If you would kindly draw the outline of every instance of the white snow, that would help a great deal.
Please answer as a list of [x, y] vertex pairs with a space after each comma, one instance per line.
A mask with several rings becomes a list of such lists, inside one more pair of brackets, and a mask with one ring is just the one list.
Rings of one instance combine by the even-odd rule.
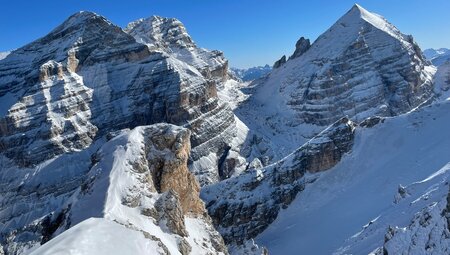
[[133, 254], [137, 255], [152, 254], [164, 254], [164, 251], [160, 248], [156, 242], [145, 237], [143, 233], [139, 231], [133, 230], [115, 222], [101, 218], [90, 218], [71, 228], [39, 248], [30, 253], [30, 255], [85, 255], [90, 254], [101, 255], [124, 254]]
[[12, 51], [7, 51], [5, 52], [0, 52], [0, 60], [1, 60], [7, 57], [11, 52]]
[[[398, 211], [407, 213], [402, 216], [390, 213], [399, 184], [405, 185], [423, 182], [422, 191], [427, 189], [447, 171], [450, 160], [446, 152], [450, 151], [450, 133], [443, 130], [450, 125], [450, 102], [442, 102], [405, 115], [389, 119], [383, 123], [369, 129], [360, 129], [357, 133], [353, 150], [338, 165], [324, 173], [317, 181], [307, 187], [286, 210], [282, 210], [273, 224], [257, 238], [257, 242], [265, 246], [274, 254], [296, 254], [299, 250], [307, 254], [330, 254], [340, 248], [346, 254], [366, 254], [381, 246], [387, 225], [403, 225], [412, 219], [412, 214], [423, 207], [423, 203], [417, 206], [416, 210], [409, 208], [409, 203], [405, 203]], [[344, 242], [362, 230], [364, 225], [376, 218], [380, 225], [377, 231], [371, 234], [370, 240], [355, 247], [341, 248], [349, 245]], [[422, 196], [425, 192], [417, 192], [416, 196]]]

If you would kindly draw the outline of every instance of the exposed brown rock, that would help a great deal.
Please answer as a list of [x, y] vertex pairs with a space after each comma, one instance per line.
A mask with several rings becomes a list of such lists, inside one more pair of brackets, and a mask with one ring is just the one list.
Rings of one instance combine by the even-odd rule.
[[[148, 162], [149, 169], [152, 174], [152, 180], [155, 187], [158, 192], [163, 192], [172, 191], [177, 194], [184, 214], [202, 215], [205, 209], [203, 203], [199, 197], [200, 187], [194, 176], [189, 171], [187, 165], [190, 149], [190, 131], [185, 129], [177, 133], [169, 129], [165, 129], [161, 134], [154, 133], [145, 135], [149, 140], [149, 146], [146, 151], [146, 155], [149, 155]], [[167, 148], [170, 149], [170, 154], [167, 153]]]
[[280, 209], [285, 208], [294, 200], [298, 193], [304, 190], [307, 184], [316, 181], [313, 176], [304, 179], [306, 172], [314, 173], [328, 170], [337, 164], [341, 159], [343, 155], [352, 149], [356, 124], [352, 122], [347, 118], [343, 118], [302, 146], [289, 156], [266, 168], [249, 170], [237, 177], [203, 188], [202, 197], [207, 204], [208, 211], [227, 244], [242, 244], [247, 240], [255, 237], [266, 229], [276, 218]]

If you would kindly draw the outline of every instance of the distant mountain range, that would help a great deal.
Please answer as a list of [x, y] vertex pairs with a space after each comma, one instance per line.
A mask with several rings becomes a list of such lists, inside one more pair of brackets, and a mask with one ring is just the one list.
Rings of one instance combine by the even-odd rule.
[[450, 63], [446, 62], [437, 68], [427, 59], [438, 65], [450, 54], [448, 49], [428, 50], [423, 53], [411, 35], [405, 35], [384, 18], [356, 4], [313, 42], [303, 36], [296, 42], [293, 54], [283, 56], [273, 64], [245, 69], [230, 68], [223, 52], [199, 48], [180, 20], [155, 16], [131, 22], [126, 28], [118, 27], [104, 17], [91, 12], [78, 12], [43, 37], [12, 52], [0, 61], [0, 255], [29, 255], [78, 254], [86, 255], [159, 254], [195, 255], [340, 254], [450, 254], [450, 157], [446, 152], [450, 151], [450, 85]]
[[423, 51], [424, 54], [426, 58], [432, 62], [434, 66], [440, 66], [449, 61], [450, 59], [450, 49], [445, 48], [442, 48], [438, 49], [427, 49]]
[[248, 81], [255, 80], [268, 74], [272, 69], [272, 67], [267, 64], [264, 66], [259, 66], [253, 67], [246, 69], [235, 68], [231, 68], [231, 71], [235, 76], [243, 81]]

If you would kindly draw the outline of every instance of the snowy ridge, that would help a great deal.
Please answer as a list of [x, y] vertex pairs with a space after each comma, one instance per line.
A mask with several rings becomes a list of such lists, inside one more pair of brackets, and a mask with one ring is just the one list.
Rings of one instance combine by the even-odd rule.
[[[217, 86], [228, 78], [220, 72], [209, 72], [208, 64], [203, 71], [173, 54], [160, 50], [153, 50], [99, 15], [88, 12], [81, 12], [73, 15], [47, 35], [12, 52], [7, 58], [0, 61], [0, 154], [0, 201], [0, 234], [1, 249], [8, 254], [25, 254], [63, 232], [68, 228], [91, 217], [104, 218], [128, 226], [128, 217], [135, 216], [138, 222], [129, 220], [139, 227], [142, 221], [151, 221], [144, 226], [154, 229], [150, 218], [157, 219], [157, 233], [150, 232], [162, 240], [157, 242], [159, 247], [166, 247], [172, 254], [185, 253], [190, 249], [197, 254], [226, 252], [220, 237], [209, 222], [208, 218], [187, 217], [186, 221], [179, 221], [181, 209], [172, 214], [163, 212], [174, 203], [176, 195], [162, 191], [163, 195], [154, 195], [155, 200], [161, 213], [158, 217], [136, 216], [138, 209], [132, 206], [123, 207], [119, 198], [130, 194], [121, 189], [142, 184], [142, 178], [124, 175], [108, 175], [122, 172], [110, 165], [119, 159], [113, 155], [127, 156], [123, 152], [134, 146], [126, 144], [127, 135], [109, 145], [114, 147], [100, 149], [108, 152], [100, 169], [94, 166], [98, 161], [96, 152], [118, 131], [161, 122], [172, 123], [188, 128], [191, 132], [192, 153], [185, 155], [186, 164], [189, 156], [190, 166], [202, 184], [215, 182], [221, 179], [218, 169], [218, 162], [221, 155], [239, 147], [245, 137], [245, 126], [238, 122], [227, 103], [217, 98]], [[98, 172], [103, 173], [102, 179], [94, 185], [97, 196], [92, 197], [83, 193], [90, 184], [89, 178], [94, 178]], [[165, 231], [164, 222], [181, 224], [180, 231]], [[116, 200], [105, 200], [106, 188], [112, 188], [118, 195]], [[116, 185], [104, 186], [112, 176], [118, 177]], [[197, 209], [201, 207], [197, 192], [183, 192], [178, 194], [197, 194]], [[142, 140], [131, 138], [128, 142], [142, 145]], [[108, 201], [108, 210], [102, 207], [100, 201]], [[204, 54], [208, 57], [213, 56], [223, 59], [221, 54]], [[212, 240], [199, 247], [200, 239]], [[188, 177], [184, 175], [172, 178], [181, 181]], [[177, 216], [178, 220], [168, 220], [163, 218]], [[192, 183], [194, 177], [189, 177], [185, 184]], [[109, 218], [102, 212], [110, 210]], [[198, 235], [186, 235], [194, 230]], [[119, 169], [131, 170], [128, 166]]]
[[210, 51], [197, 47], [184, 26], [179, 20], [172, 18], [165, 18], [158, 16], [152, 16], [152, 17], [131, 22], [127, 27], [125, 31], [134, 37], [140, 43], [146, 44], [152, 50], [157, 50], [165, 52], [186, 63], [188, 63], [196, 68], [207, 78], [215, 79], [219, 83], [226, 81], [228, 69], [228, 62], [224, 57], [222, 52], [218, 51]]
[[0, 60], [1, 60], [7, 57], [11, 52], [9, 51], [5, 51], [7, 52], [0, 52]]
[[[286, 210], [282, 210], [273, 224], [256, 238], [257, 243], [268, 248], [269, 252], [280, 254], [292, 254], [292, 248], [289, 244], [295, 243], [307, 253], [329, 254], [335, 252], [346, 254], [367, 254], [383, 245], [383, 239], [388, 226], [404, 226], [411, 220], [414, 214], [437, 199], [442, 199], [448, 192], [447, 175], [441, 173], [447, 173], [449, 160], [442, 152], [447, 151], [450, 146], [448, 134], [441, 132], [442, 128], [448, 125], [450, 104], [446, 102], [426, 107], [406, 115], [390, 118], [371, 128], [362, 128], [357, 131], [352, 152], [333, 168], [325, 172], [313, 183], [309, 185], [300, 193]], [[400, 184], [406, 187], [407, 192], [410, 184], [421, 188], [412, 188], [411, 197], [398, 205], [394, 205]], [[432, 197], [425, 195], [437, 187], [436, 185], [444, 185], [437, 195]], [[409, 203], [420, 197], [428, 199], [419, 199], [420, 203], [410, 208]], [[364, 225], [370, 222], [369, 227], [358, 235]], [[413, 184], [422, 180], [426, 180], [421, 184]], [[402, 213], [401, 217], [394, 213]], [[405, 211], [410, 217], [404, 216]]]
[[[192, 167], [202, 184], [212, 183], [220, 180], [218, 160], [232, 144], [234, 148], [243, 142], [236, 141], [239, 131], [233, 113], [226, 102], [221, 102], [217, 96], [217, 88], [227, 81], [227, 62], [222, 53], [197, 48], [180, 22], [175, 19], [155, 17], [136, 22], [129, 35], [103, 17], [91, 12], [80, 12], [73, 15], [43, 38], [14, 51], [0, 63], [0, 100], [1, 104], [0, 117], [4, 127], [0, 131], [1, 153], [27, 167], [31, 167], [62, 153], [85, 149], [95, 140], [110, 131], [162, 122], [167, 122], [188, 127], [192, 130]], [[137, 42], [130, 34], [148, 36], [156, 41], [154, 46]], [[59, 90], [61, 84], [65, 91]]]
[[[92, 157], [92, 165], [77, 188], [48, 201], [54, 208], [50, 215], [30, 223], [27, 227], [11, 233], [5, 250], [11, 254], [25, 254], [29, 251], [35, 250], [33, 254], [51, 254], [56, 251], [67, 252], [74, 248], [81, 253], [94, 254], [96, 250], [108, 251], [112, 249], [106, 241], [96, 242], [97, 247], [92, 247], [95, 243], [95, 233], [104, 234], [101, 240], [106, 240], [140, 254], [147, 248], [158, 254], [184, 254], [191, 251], [197, 254], [227, 254], [222, 239], [212, 226], [198, 195], [199, 187], [193, 176], [187, 169], [187, 162], [189, 150], [189, 131], [183, 128], [167, 124], [160, 124], [151, 126], [138, 127], [130, 131], [126, 130], [113, 134], [114, 138], [104, 144]], [[77, 249], [70, 240], [79, 240], [87, 244]], [[171, 169], [157, 168], [161, 160]], [[39, 248], [52, 237], [62, 235]], [[41, 237], [38, 231], [40, 227], [44, 229]], [[121, 233], [130, 237], [123, 239]], [[35, 210], [35, 215], [44, 212]], [[131, 237], [135, 237], [134, 241], [129, 243]]]
[[342, 117], [347, 116], [358, 122], [372, 116], [393, 116], [408, 112], [433, 97], [433, 76], [436, 71], [423, 56], [422, 52], [411, 36], [404, 35], [382, 17], [371, 13], [356, 5], [318, 38], [301, 56], [289, 60], [278, 68], [274, 69], [268, 76], [254, 82], [245, 89], [250, 96], [234, 112], [252, 130], [263, 139], [271, 142], [266, 146], [272, 148], [274, 159], [278, 159], [297, 148], [332, 123]]

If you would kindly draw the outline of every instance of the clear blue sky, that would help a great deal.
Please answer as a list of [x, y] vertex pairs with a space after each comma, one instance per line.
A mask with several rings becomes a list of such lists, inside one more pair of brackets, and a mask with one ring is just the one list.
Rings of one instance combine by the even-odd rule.
[[[0, 20], [0, 52], [20, 47], [46, 34], [73, 13], [82, 10], [93, 11], [104, 16], [117, 25], [124, 26], [130, 21], [143, 17], [154, 15], [178, 18], [183, 22], [196, 43], [203, 48], [223, 50], [232, 67], [248, 67], [256, 65], [271, 64], [283, 54], [292, 54], [297, 39], [301, 36], [314, 40], [348, 10], [352, 7], [356, 0], [317, 0], [311, 1], [289, 0], [96, 0], [2, 0]], [[450, 0], [362, 0], [357, 2], [368, 10], [382, 15], [392, 22], [404, 33], [413, 35], [423, 49], [427, 48], [450, 47]]]

